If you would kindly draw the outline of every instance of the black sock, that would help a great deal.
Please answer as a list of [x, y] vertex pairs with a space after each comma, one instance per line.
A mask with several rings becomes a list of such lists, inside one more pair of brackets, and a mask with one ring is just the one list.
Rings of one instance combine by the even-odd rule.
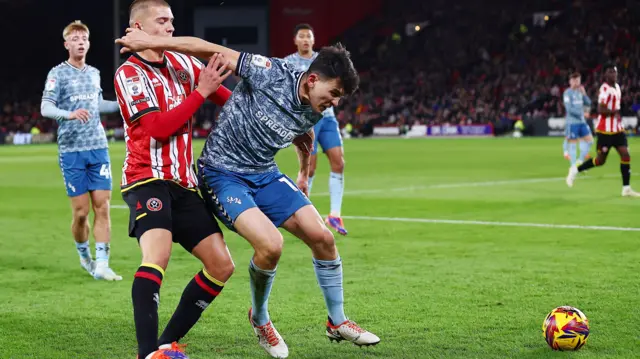
[[134, 277], [132, 288], [132, 297], [134, 312], [134, 317], [138, 347], [139, 358], [144, 358], [151, 353], [158, 349], [158, 342], [157, 338], [158, 330], [158, 316], [159, 294], [163, 276], [162, 268], [154, 265], [142, 264], [138, 269]]
[[621, 163], [620, 168], [620, 169], [622, 176], [623, 182], [623, 186], [629, 186], [630, 182], [630, 164], [628, 163]]
[[186, 335], [199, 319], [204, 311], [224, 288], [224, 284], [211, 276], [203, 270], [194, 276], [184, 290], [177, 308], [162, 334], [159, 340], [160, 345], [177, 342]]
[[587, 161], [582, 164], [578, 167], [578, 172], [581, 172], [587, 170], [596, 166], [596, 158], [593, 158], [589, 161]]

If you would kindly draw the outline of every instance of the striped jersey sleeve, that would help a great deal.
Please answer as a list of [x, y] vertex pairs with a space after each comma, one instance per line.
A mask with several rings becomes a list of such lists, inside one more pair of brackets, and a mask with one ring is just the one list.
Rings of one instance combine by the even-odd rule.
[[146, 114], [160, 111], [160, 107], [158, 101], [157, 96], [151, 83], [151, 79], [143, 72], [137, 69], [132, 65], [125, 64], [118, 69], [114, 78], [114, 87], [116, 91], [117, 98], [121, 113], [124, 120], [129, 126], [133, 124]]

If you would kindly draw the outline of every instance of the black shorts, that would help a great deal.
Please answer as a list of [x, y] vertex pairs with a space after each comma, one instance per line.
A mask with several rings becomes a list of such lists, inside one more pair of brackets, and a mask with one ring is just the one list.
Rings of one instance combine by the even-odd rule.
[[148, 230], [157, 228], [169, 230], [172, 234], [173, 242], [178, 243], [191, 253], [194, 247], [207, 237], [215, 233], [221, 233], [221, 229], [212, 213], [207, 210], [204, 202], [196, 190], [190, 190], [172, 182], [161, 180], [156, 180], [128, 189], [122, 193], [123, 198], [130, 208], [129, 236], [139, 239]]
[[627, 135], [623, 132], [613, 134], [609, 134], [597, 133], [597, 151], [607, 153], [613, 148], [624, 147], [628, 146]]

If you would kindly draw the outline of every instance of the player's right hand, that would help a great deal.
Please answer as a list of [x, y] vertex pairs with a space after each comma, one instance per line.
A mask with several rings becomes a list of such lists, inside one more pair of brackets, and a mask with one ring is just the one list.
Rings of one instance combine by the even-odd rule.
[[90, 118], [90, 112], [84, 109], [79, 109], [72, 112], [71, 111], [70, 118], [72, 120], [78, 120], [84, 123], [88, 122]]
[[225, 59], [223, 55], [216, 52], [209, 61], [206, 67], [203, 68], [200, 74], [197, 91], [205, 98], [216, 92], [225, 79], [229, 78], [231, 71], [225, 72], [229, 63]]

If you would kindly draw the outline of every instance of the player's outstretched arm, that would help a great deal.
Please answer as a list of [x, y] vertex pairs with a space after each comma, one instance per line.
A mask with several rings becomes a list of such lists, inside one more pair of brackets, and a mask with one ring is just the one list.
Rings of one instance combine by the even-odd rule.
[[232, 71], [236, 72], [236, 67], [240, 54], [238, 51], [194, 37], [168, 37], [152, 36], [138, 29], [128, 28], [126, 35], [121, 38], [115, 40], [116, 43], [122, 45], [121, 53], [130, 52], [140, 52], [148, 49], [173, 51], [201, 58], [209, 58], [218, 53], [222, 54], [230, 63], [226, 66]]

